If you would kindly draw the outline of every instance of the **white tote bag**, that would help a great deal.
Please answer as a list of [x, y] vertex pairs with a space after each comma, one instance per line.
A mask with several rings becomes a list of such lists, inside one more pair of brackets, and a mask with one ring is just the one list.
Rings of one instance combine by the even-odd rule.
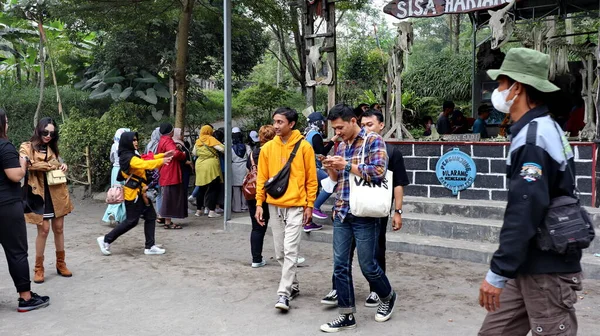
[[[351, 214], [358, 217], [372, 217], [377, 218], [389, 216], [391, 210], [393, 190], [393, 172], [387, 170], [384, 180], [379, 183], [370, 182], [365, 180], [360, 176], [350, 173], [350, 192], [349, 196], [350, 210]], [[365, 155], [365, 147], [368, 139], [368, 135], [363, 142], [361, 159], [360, 163], [363, 164]]]

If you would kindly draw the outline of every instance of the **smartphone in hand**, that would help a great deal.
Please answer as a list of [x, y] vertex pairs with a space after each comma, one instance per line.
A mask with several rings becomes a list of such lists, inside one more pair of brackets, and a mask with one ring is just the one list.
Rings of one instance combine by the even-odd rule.
[[326, 157], [325, 156], [321, 154], [317, 154], [316, 157], [319, 161], [323, 161]]

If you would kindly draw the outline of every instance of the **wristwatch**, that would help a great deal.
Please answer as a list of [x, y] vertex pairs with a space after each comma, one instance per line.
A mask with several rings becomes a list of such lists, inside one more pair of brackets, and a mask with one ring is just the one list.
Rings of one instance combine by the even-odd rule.
[[350, 172], [352, 168], [352, 166], [351, 162], [348, 162], [345, 167], [344, 169], [346, 172]]
[[400, 214], [401, 216], [403, 214], [403, 210], [401, 209], [397, 209], [393, 212]]

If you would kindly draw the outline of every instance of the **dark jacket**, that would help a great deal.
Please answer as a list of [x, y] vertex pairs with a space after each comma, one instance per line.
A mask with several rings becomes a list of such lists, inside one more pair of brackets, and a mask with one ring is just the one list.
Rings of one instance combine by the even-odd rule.
[[509, 278], [514, 278], [519, 274], [576, 273], [581, 271], [580, 261], [582, 252], [568, 255], [559, 255], [541, 251], [535, 247], [535, 237], [537, 229], [543, 220], [551, 199], [565, 195], [573, 196], [574, 184], [572, 176], [575, 175], [572, 150], [564, 136], [558, 131], [559, 127], [549, 115], [547, 106], [533, 108], [511, 127], [512, 138], [507, 162], [508, 194], [508, 202], [500, 235], [500, 244], [491, 261], [491, 269], [495, 274]]

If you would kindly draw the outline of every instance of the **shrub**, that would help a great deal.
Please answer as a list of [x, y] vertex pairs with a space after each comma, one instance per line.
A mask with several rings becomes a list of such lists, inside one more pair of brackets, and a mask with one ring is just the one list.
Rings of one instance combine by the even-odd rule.
[[76, 109], [71, 109], [69, 117], [61, 127], [60, 132], [61, 137], [60, 142], [61, 155], [70, 166], [69, 177], [78, 181], [87, 182], [85, 148], [89, 145], [92, 177], [92, 190], [104, 190], [110, 183], [110, 176], [112, 167], [109, 157], [114, 135], [118, 128], [127, 127], [139, 132], [139, 138], [140, 150], [143, 150], [144, 139], [149, 137], [152, 126], [144, 121], [149, 112], [148, 107], [126, 102], [122, 102], [112, 106], [109, 111], [100, 118], [93, 116], [88, 116]]
[[[19, 144], [30, 139], [33, 131], [33, 120], [39, 98], [39, 89], [34, 87], [3, 86], [0, 96], [0, 107], [7, 111], [10, 122], [9, 136], [12, 142], [18, 147]], [[59, 90], [64, 111], [67, 112], [74, 108], [80, 111], [83, 116], [100, 116], [108, 110], [110, 102], [100, 101], [89, 101], [87, 98], [88, 94], [68, 87], [60, 87]], [[39, 118], [47, 117], [51, 117], [55, 119], [60, 123], [62, 121], [58, 111], [58, 106], [56, 100], [55, 87], [45, 88], [41, 112]]]

